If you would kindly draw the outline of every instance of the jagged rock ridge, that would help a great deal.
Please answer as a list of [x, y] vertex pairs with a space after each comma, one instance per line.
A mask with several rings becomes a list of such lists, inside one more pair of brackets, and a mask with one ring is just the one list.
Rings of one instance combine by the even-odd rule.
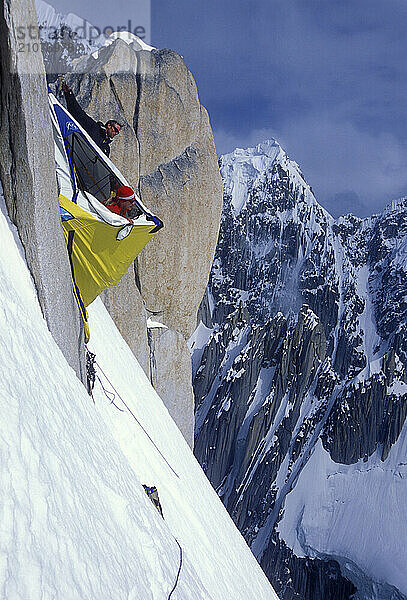
[[48, 80], [53, 81], [60, 75], [71, 71], [74, 60], [95, 50], [104, 44], [105, 38], [102, 34], [97, 36], [98, 32], [92, 24], [86, 20], [73, 13], [65, 14], [58, 13], [52, 6], [43, 0], [35, 0], [35, 6], [39, 31], [37, 41], [41, 41], [41, 48]]
[[[390, 471], [406, 434], [405, 420], [407, 412], [406, 344], [407, 277], [406, 260], [407, 200], [399, 200], [380, 215], [363, 220], [349, 215], [335, 221], [317, 202], [298, 165], [289, 159], [278, 144], [273, 141], [245, 150], [238, 149], [219, 160], [224, 183], [224, 205], [219, 242], [207, 291], [200, 312], [201, 322], [190, 342], [193, 353], [196, 408], [196, 455], [282, 598], [346, 600], [358, 589], [357, 597], [367, 599], [373, 587], [387, 599], [407, 591], [407, 583], [396, 575], [401, 559], [396, 555], [381, 584], [375, 581], [374, 564], [363, 572], [363, 551], [355, 540], [354, 549], [341, 556], [339, 552], [307, 548], [306, 527], [294, 554], [295, 526], [284, 525], [286, 498], [295, 498], [296, 485], [307, 465], [309, 471], [316, 462], [317, 448], [329, 458], [333, 474], [337, 463], [351, 479], [358, 464]], [[301, 518], [292, 511], [290, 519]], [[351, 559], [356, 567], [348, 568]]]

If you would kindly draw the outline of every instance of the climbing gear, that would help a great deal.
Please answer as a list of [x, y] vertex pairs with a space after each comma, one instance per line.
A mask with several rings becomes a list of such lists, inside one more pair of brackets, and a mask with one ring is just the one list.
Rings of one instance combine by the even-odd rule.
[[[157, 488], [154, 486], [149, 487], [143, 483], [143, 487], [147, 495], [151, 501], [157, 509], [162, 517], [164, 518], [162, 509], [160, 501]], [[173, 537], [179, 548], [180, 552], [180, 561], [178, 570], [175, 582], [173, 587], [168, 597], [168, 600], [170, 599], [178, 584], [181, 571], [183, 563], [183, 552], [182, 548], [177, 539], [173, 535]]]
[[148, 242], [163, 226], [161, 220], [150, 212], [131, 189], [132, 221], [116, 214], [105, 206], [106, 201], [110, 198], [112, 190], [122, 187], [129, 188], [123, 176], [83, 128], [58, 101], [50, 92], [49, 97], [51, 122], [53, 127], [57, 179], [62, 226], [67, 246], [71, 269], [74, 293], [78, 304], [84, 327], [85, 343], [89, 340], [89, 327], [86, 307], [105, 289], [116, 285], [137, 256]]
[[[172, 467], [148, 433], [130, 408], [125, 402], [106, 375], [96, 360], [96, 355], [86, 348], [86, 360], [88, 383], [88, 389], [93, 390], [96, 378], [99, 382], [103, 391], [112, 404], [120, 411], [124, 413], [124, 410], [118, 407], [114, 402], [116, 396], [118, 397], [131, 415], [146, 435], [164, 461], [177, 478], [180, 477]], [[147, 495], [158, 511], [164, 520], [164, 516], [156, 486], [148, 486], [143, 483], [143, 487]], [[173, 537], [180, 551], [180, 558], [179, 565], [174, 585], [169, 594], [168, 600], [170, 600], [178, 585], [183, 563], [183, 549], [174, 535]], [[99, 369], [103, 376], [114, 391], [112, 392], [106, 389], [96, 371], [95, 366]], [[92, 397], [93, 400], [93, 394], [89, 392]]]
[[88, 393], [92, 398], [94, 402], [93, 394], [93, 390], [95, 382], [96, 373], [94, 364], [95, 362], [96, 355], [89, 351], [85, 346], [86, 360], [87, 386]]
[[[118, 411], [122, 412], [126, 412], [118, 406], [117, 405], [114, 401], [116, 397], [115, 393], [108, 390], [104, 386], [102, 381], [95, 371], [95, 377], [99, 382], [102, 389], [105, 395], [110, 402], [110, 404], [113, 404]], [[93, 395], [92, 393], [92, 398], [94, 401]]]

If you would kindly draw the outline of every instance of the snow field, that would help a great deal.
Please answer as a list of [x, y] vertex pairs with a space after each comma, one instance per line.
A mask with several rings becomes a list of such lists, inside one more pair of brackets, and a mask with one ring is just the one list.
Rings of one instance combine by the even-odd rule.
[[[175, 476], [117, 395], [112, 405], [96, 383], [94, 404], [65, 360], [46, 327], [18, 238], [6, 215], [4, 201], [0, 198], [0, 404], [2, 417], [0, 431], [0, 528], [0, 597], [10, 600], [103, 600], [167, 600], [174, 585], [180, 564], [180, 553], [175, 537], [182, 546], [183, 559], [178, 586], [170, 598], [188, 600], [276, 598], [269, 583], [202, 472], [186, 443], [100, 302], [90, 306], [91, 348], [104, 372], [179, 475]], [[157, 486], [165, 517], [164, 522], [142, 489], [142, 483]], [[97, 371], [106, 387], [110, 385]]]
[[[105, 375], [111, 380], [110, 373], [114, 374], [114, 387], [146, 430], [179, 477], [175, 475], [118, 397], [114, 401], [124, 412], [112, 407], [98, 385], [95, 394], [97, 408], [118, 441], [124, 454], [134, 467], [142, 483], [157, 486], [166, 523], [187, 554], [212, 598], [254, 598], [255, 593], [261, 597], [276, 597], [267, 581], [255, 591], [259, 567], [243, 539], [234, 526], [225, 508], [209, 483], [182, 436], [117, 330], [101, 301], [97, 300], [89, 308], [91, 332], [92, 336], [90, 348], [95, 353]], [[102, 377], [103, 384], [109, 389], [109, 383]], [[131, 366], [117, 369], [117, 364]], [[250, 572], [253, 568], [256, 574], [254, 580]]]
[[319, 440], [311, 457], [300, 474], [295, 487], [287, 496], [285, 501], [284, 516], [278, 527], [281, 537], [294, 551], [297, 556], [322, 556], [327, 553], [357, 564], [372, 580], [386, 582], [398, 588], [403, 594], [407, 594], [407, 560], [406, 556], [407, 538], [407, 459], [407, 429], [405, 425], [398, 441], [394, 444], [386, 461], [381, 462], [378, 452], [365, 462], [361, 460], [355, 465], [346, 465], [334, 463]]

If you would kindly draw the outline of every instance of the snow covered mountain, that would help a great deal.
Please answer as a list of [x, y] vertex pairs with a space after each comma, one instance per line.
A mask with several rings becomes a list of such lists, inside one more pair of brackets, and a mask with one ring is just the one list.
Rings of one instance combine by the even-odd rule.
[[[171, 597], [194, 600], [278, 598], [203, 473], [177, 428], [100, 301], [90, 306], [91, 347], [97, 358], [97, 378], [93, 403], [51, 336], [41, 312], [36, 291], [25, 262], [24, 252], [15, 229], [9, 222], [3, 198], [0, 194], [0, 375], [1, 379], [0, 400], [2, 411], [0, 468], [2, 505], [0, 552], [1, 597], [9, 600], [66, 599], [124, 599], [163, 600]], [[164, 514], [164, 521], [145, 493], [142, 484], [157, 486]]]
[[101, 47], [111, 45], [115, 39], [120, 38], [125, 41], [136, 50], [152, 50], [153, 48], [131, 32], [123, 30], [114, 33], [109, 26], [103, 30], [81, 17], [73, 13], [63, 14], [59, 13], [49, 4], [43, 0], [35, 0], [35, 5], [40, 33], [41, 47], [45, 68], [49, 81], [53, 82], [57, 76], [73, 71], [76, 59], [92, 54], [96, 58]]
[[73, 60], [95, 51], [105, 43], [106, 37], [93, 25], [88, 21], [73, 13], [63, 14], [59, 13], [49, 4], [43, 0], [35, 0], [38, 24], [40, 31], [41, 47], [46, 71], [51, 81], [57, 76], [72, 71]]
[[90, 22], [73, 13], [63, 14], [56, 11], [53, 6], [42, 0], [35, 0], [35, 6], [37, 14], [38, 24], [40, 28], [42, 38], [51, 40], [56, 39], [64, 26], [76, 34], [74, 37], [76, 42], [83, 45], [86, 50], [93, 50], [98, 47], [103, 43], [101, 37], [96, 36], [97, 30]]
[[303, 600], [398, 599], [407, 597], [406, 527], [407, 359], [407, 199], [396, 202], [382, 214], [364, 220], [348, 215], [335, 220], [319, 205], [297, 164], [289, 159], [276, 141], [272, 140], [246, 150], [238, 149], [220, 159], [224, 188], [224, 208], [219, 242], [207, 292], [200, 310], [201, 322], [190, 342], [193, 357], [196, 406], [196, 456], [281, 598]]

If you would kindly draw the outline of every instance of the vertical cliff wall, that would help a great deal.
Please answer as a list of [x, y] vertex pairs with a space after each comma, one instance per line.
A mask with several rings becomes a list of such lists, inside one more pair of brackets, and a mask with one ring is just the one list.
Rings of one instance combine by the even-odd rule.
[[194, 79], [180, 56], [169, 50], [142, 49], [133, 35], [127, 42], [119, 38], [90, 57], [80, 59], [68, 80], [82, 107], [95, 118], [102, 120], [116, 118], [124, 125], [121, 133], [112, 144], [111, 158], [138, 192], [143, 202], [164, 221], [164, 228], [147, 246], [138, 258], [134, 272], [103, 296], [107, 307], [125, 339], [143, 366], [190, 445], [193, 441], [193, 398], [191, 369], [186, 342], [195, 327], [197, 310], [207, 283], [217, 241], [222, 201], [222, 186], [212, 134], [206, 110], [200, 104]]
[[4, 0], [0, 13], [0, 176], [9, 215], [17, 227], [25, 252], [28, 265], [35, 283], [42, 311], [52, 334], [69, 363], [81, 379], [85, 380], [83, 353], [82, 327], [72, 291], [72, 282], [67, 253], [60, 222], [51, 126], [48, 116], [48, 102], [44, 67], [38, 41], [35, 10], [31, 0]]

